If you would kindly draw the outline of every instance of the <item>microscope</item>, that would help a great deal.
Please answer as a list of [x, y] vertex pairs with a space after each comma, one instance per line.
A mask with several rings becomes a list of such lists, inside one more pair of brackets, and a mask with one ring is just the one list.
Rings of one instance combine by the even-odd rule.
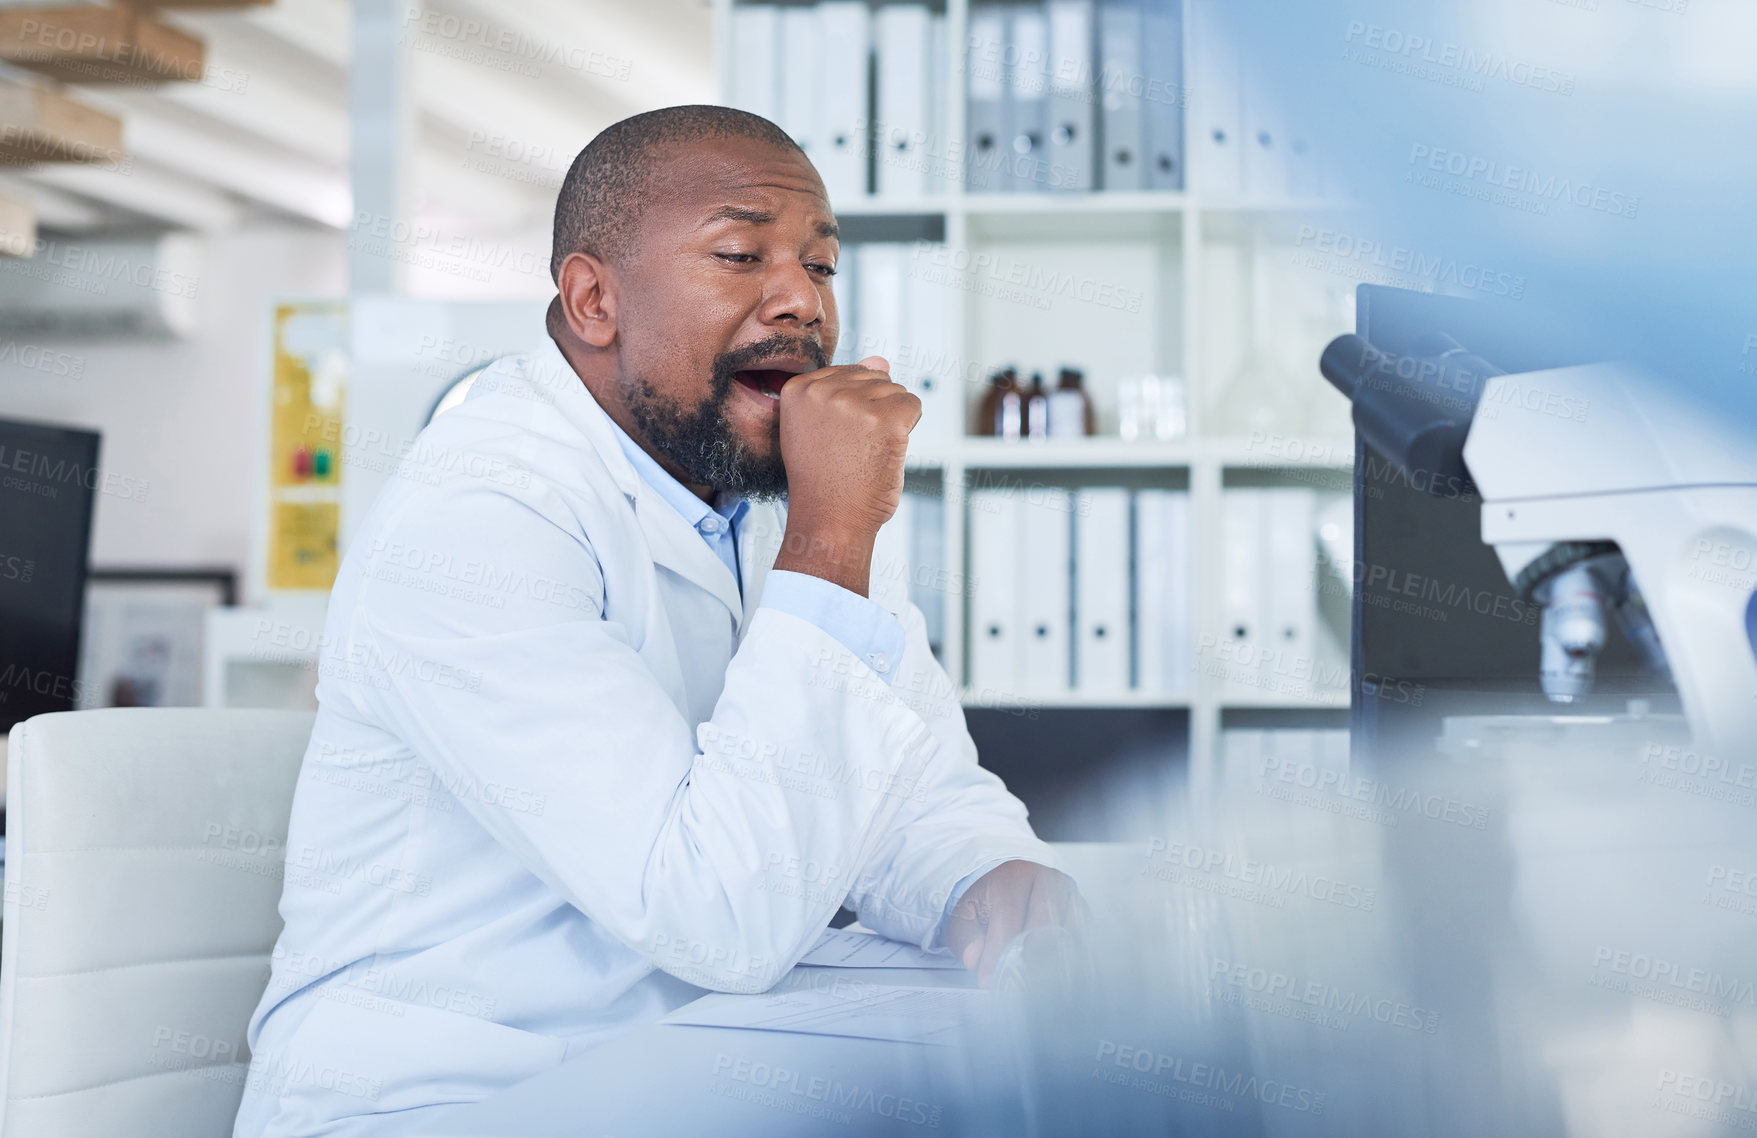
[[1732, 753], [1757, 741], [1757, 433], [1693, 403], [1686, 392], [1631, 364], [1603, 363], [1506, 373], [1441, 331], [1428, 331], [1390, 351], [1357, 334], [1336, 338], [1323, 353], [1319, 370], [1351, 402], [1360, 446], [1426, 482], [1459, 480], [1480, 495], [1480, 537], [1493, 551], [1517, 596], [1540, 612], [1538, 675], [1544, 695], [1555, 704], [1577, 704], [1591, 693], [1610, 624], [1614, 624], [1656, 682], [1674, 685], [1695, 745]]

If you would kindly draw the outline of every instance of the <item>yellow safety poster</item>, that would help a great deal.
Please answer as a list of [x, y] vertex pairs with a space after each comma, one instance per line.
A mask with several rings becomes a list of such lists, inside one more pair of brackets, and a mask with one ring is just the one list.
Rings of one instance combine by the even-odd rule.
[[267, 543], [266, 583], [269, 589], [329, 590], [338, 569], [339, 510], [343, 403], [348, 369], [347, 308], [342, 302], [278, 303], [273, 319], [272, 405], [269, 453], [270, 526]]

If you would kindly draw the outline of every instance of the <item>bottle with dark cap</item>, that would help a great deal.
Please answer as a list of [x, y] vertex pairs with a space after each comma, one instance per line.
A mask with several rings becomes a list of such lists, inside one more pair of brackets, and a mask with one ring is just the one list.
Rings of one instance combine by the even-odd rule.
[[1024, 395], [1024, 414], [1023, 435], [1029, 439], [1047, 439], [1049, 435], [1049, 416], [1048, 409], [1049, 393], [1044, 386], [1042, 372], [1033, 372], [1031, 384]]
[[1009, 367], [990, 376], [990, 387], [984, 398], [978, 415], [977, 432], [982, 435], [1019, 440], [1023, 432], [1024, 422], [1023, 393], [1018, 385], [1016, 369]]

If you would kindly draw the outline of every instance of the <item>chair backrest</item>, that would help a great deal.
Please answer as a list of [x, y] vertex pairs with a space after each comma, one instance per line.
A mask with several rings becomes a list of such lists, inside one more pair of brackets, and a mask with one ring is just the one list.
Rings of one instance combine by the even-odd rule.
[[310, 712], [172, 709], [118, 709], [40, 715], [15, 726], [10, 737], [3, 936], [0, 940], [0, 1138], [229, 1138], [247, 1074], [246, 1023], [268, 982], [268, 958], [281, 927], [278, 906], [292, 796], [314, 717]]

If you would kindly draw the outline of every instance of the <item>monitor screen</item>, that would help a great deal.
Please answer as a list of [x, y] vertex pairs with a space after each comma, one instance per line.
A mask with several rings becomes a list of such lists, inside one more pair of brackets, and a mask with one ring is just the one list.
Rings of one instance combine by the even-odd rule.
[[98, 485], [99, 434], [90, 431], [0, 419], [0, 732], [36, 714], [73, 709], [77, 692], [78, 653], [95, 491]]

